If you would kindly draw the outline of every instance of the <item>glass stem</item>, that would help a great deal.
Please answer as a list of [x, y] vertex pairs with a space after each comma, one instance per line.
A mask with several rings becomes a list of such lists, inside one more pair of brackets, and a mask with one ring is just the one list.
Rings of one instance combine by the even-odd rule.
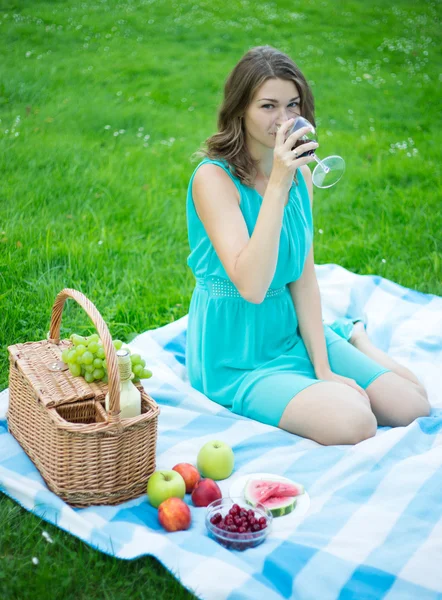
[[319, 159], [315, 153], [312, 155], [315, 160], [321, 167], [326, 175], [330, 170], [330, 168], [329, 168]]

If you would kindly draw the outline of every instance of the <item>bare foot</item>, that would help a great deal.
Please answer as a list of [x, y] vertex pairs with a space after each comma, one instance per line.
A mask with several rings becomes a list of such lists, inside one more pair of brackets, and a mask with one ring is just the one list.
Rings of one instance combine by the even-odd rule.
[[358, 341], [363, 337], [368, 337], [363, 323], [362, 321], [358, 321], [354, 326], [350, 340], [349, 340], [352, 345], [356, 346]]

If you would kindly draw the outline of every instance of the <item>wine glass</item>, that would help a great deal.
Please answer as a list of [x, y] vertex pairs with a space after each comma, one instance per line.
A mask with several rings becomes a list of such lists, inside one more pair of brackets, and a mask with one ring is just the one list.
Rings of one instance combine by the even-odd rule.
[[[321, 160], [316, 155], [314, 150], [310, 150], [298, 156], [301, 157], [311, 155], [317, 163], [312, 175], [312, 179], [315, 186], [321, 188], [327, 188], [336, 184], [341, 178], [345, 170], [345, 162], [342, 157], [335, 155], [329, 156]], [[298, 116], [292, 126], [288, 134], [289, 135], [302, 128], [309, 127], [310, 129], [306, 134], [302, 136], [298, 142], [304, 143], [310, 141], [317, 141], [317, 137], [315, 129], [311, 123], [303, 117]], [[296, 145], [293, 149], [297, 147]]]

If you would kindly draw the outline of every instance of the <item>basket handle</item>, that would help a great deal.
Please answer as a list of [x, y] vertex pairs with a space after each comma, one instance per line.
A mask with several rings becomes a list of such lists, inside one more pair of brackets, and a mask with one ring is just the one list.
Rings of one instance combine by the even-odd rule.
[[108, 416], [110, 422], [120, 421], [120, 380], [119, 369], [115, 349], [113, 345], [111, 336], [107, 326], [101, 315], [95, 306], [85, 295], [74, 289], [64, 288], [57, 296], [54, 303], [52, 311], [49, 335], [49, 342], [59, 345], [60, 341], [60, 329], [62, 317], [62, 313], [65, 302], [68, 298], [72, 298], [81, 306], [91, 319], [103, 344], [106, 360], [108, 373], [109, 393], [109, 411]]

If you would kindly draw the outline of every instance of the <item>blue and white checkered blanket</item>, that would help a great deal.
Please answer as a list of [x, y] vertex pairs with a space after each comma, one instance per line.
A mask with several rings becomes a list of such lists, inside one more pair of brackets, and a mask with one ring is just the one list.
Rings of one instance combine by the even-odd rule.
[[225, 549], [207, 536], [204, 523], [205, 509], [191, 506], [193, 523], [187, 532], [166, 533], [158, 524], [156, 511], [144, 497], [113, 507], [71, 508], [48, 490], [34, 466], [11, 435], [7, 433], [6, 412], [8, 400], [7, 389], [0, 396], [0, 489], [27, 509], [104, 552], [126, 559], [152, 554], [198, 597], [209, 600], [249, 600], [291, 598], [299, 600], [442, 599], [442, 299], [408, 290], [380, 277], [355, 275], [336, 265], [317, 266], [326, 323], [342, 316], [366, 315], [369, 334], [374, 343], [413, 370], [426, 386], [433, 408], [431, 415], [403, 428], [380, 427], [376, 436], [357, 445], [326, 447], [286, 432], [230, 413], [190, 387], [185, 370], [185, 341], [187, 316], [160, 329], [144, 332], [130, 346], [145, 357], [155, 376], [146, 382], [146, 389], [160, 405], [157, 468], [170, 468], [180, 461], [195, 463], [198, 449], [209, 439], [222, 439], [235, 450], [235, 469], [232, 477], [219, 483], [226, 496], [235, 477], [257, 472], [273, 472], [304, 484], [311, 498], [310, 510], [296, 526], [270, 535], [264, 544], [242, 553]]

